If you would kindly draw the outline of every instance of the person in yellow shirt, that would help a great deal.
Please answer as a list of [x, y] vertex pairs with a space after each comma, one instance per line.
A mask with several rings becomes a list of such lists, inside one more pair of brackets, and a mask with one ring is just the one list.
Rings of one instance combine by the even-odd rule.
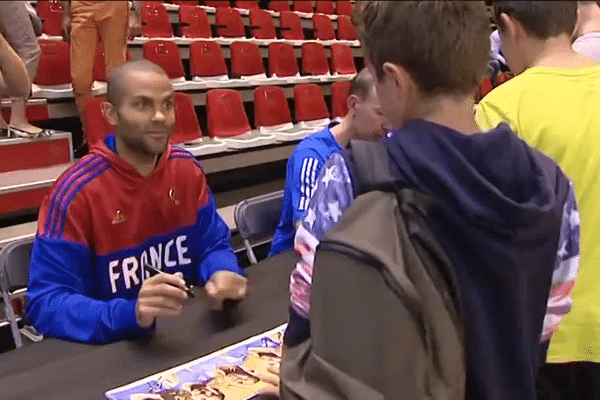
[[571, 284], [552, 289], [550, 294], [566, 296], [572, 289], [572, 311], [561, 321], [555, 321], [556, 331], [551, 340], [545, 364], [540, 369], [538, 377], [539, 399], [600, 400], [600, 208], [596, 204], [600, 196], [600, 92], [600, 65], [590, 58], [576, 53], [570, 45], [577, 17], [577, 1], [493, 1], [494, 12], [501, 34], [503, 51], [509, 66], [517, 76], [490, 92], [477, 106], [476, 121], [482, 130], [490, 129], [502, 122], [508, 122], [515, 132], [532, 146], [555, 158], [574, 183], [581, 219], [580, 266], [576, 284], [573, 276]]

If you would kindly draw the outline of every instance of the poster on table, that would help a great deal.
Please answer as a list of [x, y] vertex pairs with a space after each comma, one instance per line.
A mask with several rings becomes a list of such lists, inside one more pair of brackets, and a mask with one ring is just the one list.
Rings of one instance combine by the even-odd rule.
[[107, 399], [112, 400], [247, 400], [261, 394], [278, 393], [278, 372], [281, 355], [281, 343], [286, 324], [271, 330], [187, 363], [106, 392]]

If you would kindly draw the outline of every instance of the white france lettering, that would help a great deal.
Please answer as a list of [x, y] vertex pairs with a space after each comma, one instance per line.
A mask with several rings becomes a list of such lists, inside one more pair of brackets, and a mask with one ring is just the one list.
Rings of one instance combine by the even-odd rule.
[[170, 249], [173, 245], [175, 241], [176, 240], [172, 239], [166, 244], [164, 255], [165, 267], [173, 268], [173, 267], [177, 266], [177, 262], [172, 260], [170, 260]]
[[116, 293], [117, 290], [116, 285], [116, 281], [120, 278], [120, 274], [114, 270], [119, 266], [119, 262], [120, 261], [116, 260], [115, 261], [111, 261], [109, 264], [109, 276], [111, 285], [112, 293]]
[[151, 246], [149, 249], [151, 261], [151, 265], [156, 268], [160, 270], [162, 270], [162, 243], [159, 243], [157, 247]]
[[139, 285], [140, 281], [136, 275], [139, 265], [138, 264], [138, 260], [133, 256], [124, 259], [122, 263], [123, 277], [125, 284], [126, 289], [130, 289], [131, 285], [131, 279], [134, 285]]
[[191, 264], [191, 259], [184, 257], [187, 252], [188, 248], [184, 246], [183, 247], [183, 243], [187, 238], [186, 234], [178, 237], [177, 236], [176, 243], [179, 265], [186, 265]]
[[149, 272], [144, 266], [148, 264], [148, 255], [146, 251], [143, 251], [143, 252], [140, 258], [140, 263], [141, 269], [143, 272], [139, 275], [141, 275], [141, 279], [142, 281], [150, 277], [150, 273]]

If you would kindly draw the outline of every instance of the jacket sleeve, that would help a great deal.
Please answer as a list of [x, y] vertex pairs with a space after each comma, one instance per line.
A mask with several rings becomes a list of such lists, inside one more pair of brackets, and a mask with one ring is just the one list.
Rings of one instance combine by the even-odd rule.
[[94, 290], [95, 280], [91, 264], [90, 240], [87, 234], [90, 230], [89, 209], [84, 199], [78, 195], [66, 210], [52, 200], [54, 193], [45, 199], [40, 212], [38, 231], [34, 243], [31, 257], [28, 290], [27, 317], [39, 332], [48, 336], [82, 342], [106, 343], [147, 333], [151, 330], [140, 328], [137, 324], [135, 314], [135, 300], [115, 299], [108, 301], [96, 300], [90, 297]]
[[289, 176], [286, 179], [287, 184], [290, 185], [290, 191], [293, 208], [293, 219], [294, 223], [300, 221], [306, 212], [310, 199], [314, 193], [318, 175], [323, 165], [320, 159], [312, 149], [303, 149], [305, 150], [293, 155], [290, 161], [290, 167], [288, 171]]

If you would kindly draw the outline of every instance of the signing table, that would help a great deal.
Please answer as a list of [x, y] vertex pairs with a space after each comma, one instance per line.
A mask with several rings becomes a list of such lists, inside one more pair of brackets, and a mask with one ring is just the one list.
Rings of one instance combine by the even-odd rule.
[[200, 288], [196, 289], [197, 298], [188, 300], [181, 317], [159, 319], [155, 333], [146, 338], [103, 345], [92, 345], [73, 343], [50, 338], [0, 355], [0, 398], [25, 400], [42, 399], [103, 399], [106, 391], [197, 358], [280, 325], [287, 321], [289, 297], [289, 276], [298, 258], [295, 253], [289, 252], [272, 257], [246, 269], [249, 282], [249, 293], [246, 299], [240, 303], [230, 319], [210, 309], [209, 301]]

